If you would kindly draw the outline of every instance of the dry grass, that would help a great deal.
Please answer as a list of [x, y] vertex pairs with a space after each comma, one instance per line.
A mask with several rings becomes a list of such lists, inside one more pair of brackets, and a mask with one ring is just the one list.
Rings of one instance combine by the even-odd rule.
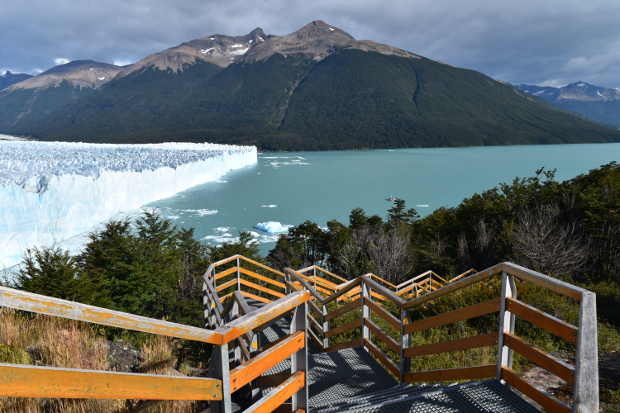
[[[108, 342], [88, 324], [46, 316], [25, 314], [5, 309], [0, 309], [0, 362], [98, 370], [111, 370], [109, 361]], [[0, 411], [7, 413], [129, 413], [137, 412], [160, 413], [188, 413], [194, 411], [194, 402], [150, 402], [115, 400], [28, 399], [0, 398]], [[166, 337], [153, 336], [142, 346], [141, 351], [144, 360], [139, 371], [154, 374], [177, 375], [181, 374], [173, 368], [176, 362], [173, 354], [174, 342]]]

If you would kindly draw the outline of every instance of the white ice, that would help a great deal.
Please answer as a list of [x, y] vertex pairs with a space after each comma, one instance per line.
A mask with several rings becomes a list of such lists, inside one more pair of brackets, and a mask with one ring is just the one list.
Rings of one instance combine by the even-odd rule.
[[[172, 143], [141, 145], [112, 145], [57, 142], [11, 141], [0, 140], [0, 268], [11, 266], [19, 262], [27, 247], [63, 245], [65, 241], [92, 230], [96, 225], [120, 214], [131, 212], [150, 202], [168, 197], [197, 185], [218, 180], [229, 171], [257, 163], [256, 147], [208, 144]], [[205, 209], [192, 211], [199, 215], [210, 215], [218, 211]]]
[[278, 234], [287, 232], [291, 225], [284, 225], [279, 222], [275, 221], [268, 221], [266, 222], [262, 222], [255, 224], [255, 228], [263, 232], [270, 234]]

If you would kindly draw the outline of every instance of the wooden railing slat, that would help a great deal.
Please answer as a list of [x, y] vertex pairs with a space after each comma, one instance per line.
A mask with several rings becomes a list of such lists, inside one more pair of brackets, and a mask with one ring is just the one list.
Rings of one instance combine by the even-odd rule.
[[269, 304], [273, 302], [273, 300], [263, 297], [257, 295], [250, 292], [244, 290], [240, 290], [240, 293], [244, 296], [248, 298], [254, 299], [254, 300], [262, 302], [266, 304]]
[[395, 328], [400, 330], [401, 325], [401, 321], [396, 317], [376, 303], [372, 301], [368, 300], [366, 303], [371, 310], [393, 326]]
[[417, 382], [430, 382], [437, 381], [460, 380], [470, 380], [487, 378], [496, 376], [496, 364], [471, 367], [422, 371], [406, 373], [405, 376], [405, 381], [410, 383]]
[[322, 300], [322, 304], [326, 304], [346, 294], [361, 284], [362, 280], [361, 278], [357, 278], [349, 283], [338, 292], [334, 294], [331, 296], [327, 297]]
[[[302, 370], [295, 373], [289, 378], [283, 382], [265, 396], [264, 396], [243, 412], [248, 413], [270, 413], [274, 411], [285, 402], [304, 387], [305, 383], [305, 374]], [[297, 412], [304, 412], [303, 408], [296, 411]]]
[[363, 338], [359, 338], [347, 342], [339, 343], [330, 346], [324, 349], [324, 352], [331, 352], [343, 349], [349, 348], [353, 348], [357, 347], [362, 346], [363, 342]]
[[507, 298], [506, 303], [506, 309], [521, 318], [530, 322], [543, 329], [552, 333], [557, 336], [566, 340], [572, 343], [576, 343], [578, 328], [538, 309], [518, 300], [510, 298]]
[[108, 326], [190, 340], [215, 344], [222, 343], [223, 336], [220, 332], [144, 317], [126, 313], [36, 294], [0, 286], [0, 306], [42, 314]]
[[265, 293], [270, 295], [274, 297], [281, 298], [285, 296], [285, 295], [281, 293], [260, 285], [247, 280], [243, 278], [239, 278], [239, 283], [246, 286]]
[[355, 320], [341, 325], [326, 332], [325, 333], [326, 337], [331, 337], [338, 334], [349, 331], [362, 326], [362, 322], [363, 320], [364, 319], [360, 318]]
[[574, 379], [574, 368], [554, 358], [531, 345], [520, 338], [509, 333], [504, 333], [504, 344], [537, 365], [556, 375], [571, 385]]
[[582, 294], [589, 292], [582, 288], [560, 280], [510, 262], [505, 262], [500, 264], [499, 264], [504, 271], [521, 279], [538, 285], [544, 288], [572, 298], [577, 301], [581, 301]]
[[231, 287], [237, 285], [237, 279], [235, 278], [223, 283], [216, 287], [216, 292], [221, 292], [221, 291]]
[[454, 340], [446, 341], [409, 348], [404, 351], [405, 357], [410, 357], [443, 353], [448, 352], [465, 350], [474, 348], [490, 346], [496, 345], [498, 341], [498, 333], [490, 333]]
[[389, 359], [389, 357], [373, 343], [367, 340], [363, 340], [364, 344], [372, 355], [393, 375], [396, 377], [399, 377], [400, 373], [399, 369], [393, 361]]
[[222, 381], [217, 379], [175, 376], [168, 376], [100, 371], [20, 365], [0, 364], [0, 397], [56, 398], [105, 399], [175, 400], [222, 400]]
[[238, 255], [237, 257], [244, 261], [245, 261], [258, 267], [271, 272], [281, 277], [285, 277], [284, 273], [261, 263], [246, 257], [242, 255]]
[[305, 335], [303, 331], [299, 331], [282, 340], [276, 345], [264, 351], [253, 358], [230, 371], [230, 381], [231, 393], [236, 391], [285, 359], [304, 347], [305, 343]]
[[493, 313], [498, 312], [500, 307], [500, 302], [498, 298], [459, 309], [440, 314], [436, 316], [426, 318], [421, 320], [417, 320], [405, 327], [405, 332], [410, 333], [420, 331], [453, 323]]
[[274, 280], [262, 275], [247, 269], [243, 267], [239, 267], [239, 272], [246, 275], [251, 277], [271, 284], [282, 289], [285, 289], [285, 284], [281, 282], [277, 281]]
[[227, 269], [214, 275], [214, 280], [216, 281], [229, 275], [236, 273], [238, 267], [235, 266]]
[[373, 322], [368, 319], [364, 321], [365, 325], [370, 329], [373, 334], [372, 337], [376, 337], [380, 339], [384, 343], [393, 351], [400, 354], [400, 344], [398, 343], [391, 337], [381, 330], [379, 326], [378, 326]]
[[362, 300], [358, 299], [354, 301], [346, 304], [340, 307], [335, 310], [325, 314], [324, 318], [327, 320], [330, 320], [340, 316], [353, 310], [361, 307], [361, 301]]
[[516, 389], [539, 404], [549, 413], [567, 413], [571, 412], [570, 407], [553, 397], [540, 391], [517, 375], [513, 370], [504, 367], [501, 371], [501, 378]]

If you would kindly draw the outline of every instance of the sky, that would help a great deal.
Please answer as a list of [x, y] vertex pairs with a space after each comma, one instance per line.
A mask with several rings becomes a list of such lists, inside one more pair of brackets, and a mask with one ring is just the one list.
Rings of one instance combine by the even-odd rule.
[[134, 62], [147, 55], [195, 38], [216, 34], [244, 34], [259, 26], [268, 34], [287, 34], [314, 20], [323, 20], [346, 31], [358, 39], [369, 39], [399, 47], [435, 60], [480, 71], [497, 79], [513, 83], [527, 83], [557, 86], [580, 80], [608, 87], [620, 87], [620, 0], [289, 0], [107, 0], [103, 1], [75, 0], [1, 0], [0, 5], [0, 73], [6, 71], [36, 73], [71, 60], [90, 59], [123, 65]]

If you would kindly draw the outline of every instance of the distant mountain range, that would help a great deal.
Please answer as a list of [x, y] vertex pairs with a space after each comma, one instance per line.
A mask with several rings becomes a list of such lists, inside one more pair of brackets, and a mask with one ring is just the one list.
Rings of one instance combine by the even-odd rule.
[[122, 67], [86, 60], [79, 60], [53, 68], [39, 75], [11, 85], [0, 92], [0, 133], [31, 136], [43, 139], [58, 139], [100, 142], [150, 142], [175, 140], [254, 144], [265, 150], [290, 150], [560, 143], [620, 141], [620, 131], [556, 109], [508, 84], [496, 81], [483, 74], [437, 62], [404, 50], [371, 41], [360, 41], [338, 28], [321, 21], [315, 21], [290, 34], [282, 36], [269, 35], [259, 28], [243, 36], [212, 35], [190, 41], [146, 57], [135, 64]]
[[517, 87], [522, 91], [542, 99], [559, 108], [580, 114], [589, 119], [605, 124], [620, 128], [620, 89], [600, 87], [580, 81], [561, 87], [548, 87], [522, 84]]
[[7, 70], [4, 74], [0, 74], [0, 90], [4, 89], [14, 84], [28, 79], [33, 76], [28, 74], [22, 73], [13, 73]]

